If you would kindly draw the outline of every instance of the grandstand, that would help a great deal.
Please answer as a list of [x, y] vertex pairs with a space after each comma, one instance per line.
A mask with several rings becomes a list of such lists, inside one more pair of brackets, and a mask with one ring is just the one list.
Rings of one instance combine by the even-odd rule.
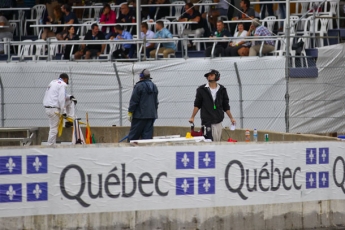
[[[291, 45], [300, 41], [304, 41], [303, 49], [299, 54], [310, 58], [306, 61], [301, 62], [297, 60], [297, 66], [313, 64], [313, 60], [317, 55], [317, 48], [325, 46], [337, 44], [345, 38], [345, 29], [340, 27], [343, 20], [340, 15], [342, 11], [339, 0], [319, 0], [317, 1], [291, 1], [291, 8], [290, 25], [286, 25], [287, 19], [283, 19], [279, 10], [276, 6], [280, 7], [285, 1], [274, 3], [274, 7], [276, 16], [269, 16], [262, 19], [262, 24], [272, 31], [276, 42], [275, 52], [268, 55], [284, 55], [286, 50], [285, 42], [287, 42], [285, 28], [290, 27], [291, 40], [288, 54], [295, 56]], [[13, 40], [6, 38], [2, 41], [5, 47], [4, 54], [0, 54], [0, 60], [4, 61], [45, 60], [63, 60], [64, 45], [53, 37], [45, 41], [41, 39], [43, 29], [61, 29], [65, 25], [45, 24], [49, 4], [39, 4], [32, 7], [0, 8], [0, 13], [9, 16], [10, 25], [14, 30]], [[204, 57], [204, 49], [207, 43], [212, 45], [218, 41], [208, 39], [212, 27], [207, 16], [201, 19], [204, 24], [205, 30], [203, 38], [194, 38], [193, 33], [186, 37], [182, 36], [184, 30], [193, 25], [177, 21], [179, 17], [184, 14], [183, 1], [175, 1], [171, 4], [165, 0], [165, 4], [153, 5], [138, 4], [139, 11], [130, 22], [123, 23], [118, 21], [127, 31], [131, 32], [134, 37], [132, 47], [136, 50], [131, 58], [135, 61], [143, 59], [142, 55], [138, 55], [143, 48], [144, 41], [137, 36], [142, 21], [147, 21], [154, 31], [154, 20], [163, 20], [166, 27], [172, 32], [174, 39], [170, 40], [178, 45], [174, 57], [178, 58], [195, 57]], [[101, 27], [107, 25], [98, 23], [104, 5], [95, 2], [85, 2], [85, 6], [74, 6], [73, 10], [79, 18], [78, 32], [81, 41], [87, 31], [91, 28], [91, 24], [96, 23]], [[227, 27], [233, 29], [232, 34], [236, 33], [236, 21], [228, 20], [237, 14], [241, 9], [229, 3], [229, 13], [233, 10], [233, 15], [220, 16], [219, 19], [225, 20]], [[117, 49], [121, 49], [121, 45], [117, 42], [108, 42], [108, 47], [98, 59], [104, 59], [108, 61], [114, 61], [111, 54]], [[217, 7], [217, 3], [213, 3], [207, 0], [202, 0], [194, 7], [198, 7], [201, 14], [207, 14], [212, 7]], [[199, 48], [195, 50], [187, 49], [181, 44], [185, 38], [196, 43]], [[113, 3], [109, 6], [116, 12], [117, 19], [121, 16], [120, 6]], [[254, 7], [264, 6], [264, 2], [251, 2]], [[108, 31], [117, 23], [106, 26]], [[79, 42], [73, 45], [87, 44], [87, 41]], [[264, 13], [259, 11], [255, 16], [260, 17]], [[159, 44], [163, 41], [149, 41], [153, 43]], [[139, 15], [142, 20], [134, 20]], [[129, 8], [134, 12], [135, 6]], [[146, 15], [147, 10], [152, 13]], [[71, 53], [69, 60], [73, 60]], [[281, 26], [284, 22], [283, 31]], [[296, 63], [292, 59], [292, 64]]]

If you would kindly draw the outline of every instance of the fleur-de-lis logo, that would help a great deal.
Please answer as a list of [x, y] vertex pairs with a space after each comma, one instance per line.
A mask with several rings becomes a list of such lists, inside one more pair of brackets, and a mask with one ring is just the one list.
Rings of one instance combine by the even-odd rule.
[[34, 196], [35, 194], [36, 199], [39, 199], [41, 192], [42, 194], [42, 189], [41, 191], [39, 184], [36, 184], [35, 189], [33, 191]]
[[9, 189], [6, 193], [6, 194], [9, 198], [9, 200], [13, 200], [14, 195], [16, 195], [16, 191], [14, 189], [13, 191], [13, 186], [11, 185], [10, 184]]
[[35, 159], [35, 163], [34, 161], [33, 165], [35, 168], [35, 169], [37, 173], [42, 165], [42, 162], [40, 162], [39, 157], [36, 157]]
[[10, 156], [8, 163], [6, 163], [6, 168], [8, 168], [9, 172], [12, 173], [14, 168], [16, 167], [16, 164], [14, 163], [12, 158]]

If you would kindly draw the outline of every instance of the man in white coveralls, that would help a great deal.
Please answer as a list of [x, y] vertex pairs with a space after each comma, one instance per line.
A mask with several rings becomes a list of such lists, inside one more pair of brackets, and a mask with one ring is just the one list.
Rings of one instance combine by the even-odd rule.
[[[46, 113], [49, 118], [49, 128], [50, 126], [48, 141], [47, 141], [50, 146], [56, 143], [56, 139], [58, 132], [58, 126], [59, 122], [60, 114], [63, 114], [66, 118], [66, 116], [74, 118], [74, 107], [77, 101], [74, 96], [66, 94], [66, 88], [68, 84], [69, 78], [66, 73], [62, 73], [58, 79], [51, 81], [46, 90], [45, 95], [43, 100], [43, 104], [45, 108]], [[73, 126], [73, 122], [65, 122], [65, 128]]]

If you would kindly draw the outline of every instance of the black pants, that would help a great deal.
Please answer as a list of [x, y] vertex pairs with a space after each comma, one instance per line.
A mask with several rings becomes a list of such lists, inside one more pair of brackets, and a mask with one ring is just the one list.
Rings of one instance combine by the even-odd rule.
[[[216, 45], [214, 51], [214, 57], [219, 57], [220, 54], [223, 58], [225, 55], [223, 46], [219, 45]], [[207, 47], [205, 51], [205, 57], [209, 57], [211, 56], [212, 46], [208, 47]]]
[[133, 118], [131, 124], [130, 132], [129, 132], [127, 141], [129, 142], [131, 140], [138, 140], [141, 136], [141, 139], [152, 139], [153, 135], [153, 126], [155, 119], [139, 119]]
[[225, 55], [228, 56], [234, 57], [235, 56], [240, 56], [238, 55], [238, 51], [241, 47], [242, 49], [242, 45], [238, 45], [240, 46], [228, 46], [225, 51]]
[[123, 49], [121, 48], [116, 50], [113, 53], [114, 60], [115, 59], [123, 59], [127, 58], [130, 51], [130, 48]]

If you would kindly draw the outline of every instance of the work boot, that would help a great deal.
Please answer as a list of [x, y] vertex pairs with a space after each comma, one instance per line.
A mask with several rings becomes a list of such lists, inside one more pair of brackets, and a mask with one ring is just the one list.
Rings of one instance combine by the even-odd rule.
[[73, 126], [73, 122], [66, 121], [65, 124], [65, 128], [69, 128]]

